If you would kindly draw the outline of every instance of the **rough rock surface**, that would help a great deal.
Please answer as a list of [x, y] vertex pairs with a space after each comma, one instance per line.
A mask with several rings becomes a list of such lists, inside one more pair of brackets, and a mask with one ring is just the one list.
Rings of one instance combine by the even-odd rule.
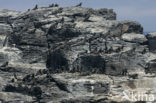
[[156, 33], [151, 33], [147, 35], [148, 41], [149, 49], [151, 52], [155, 52], [156, 48], [156, 44], [155, 46], [156, 40]]
[[[132, 90], [136, 93], [142, 88], [148, 94], [153, 93], [156, 97], [155, 82], [156, 77], [155, 74], [156, 57], [155, 53], [156, 49], [155, 45], [156, 41], [155, 34], [142, 35], [143, 29], [141, 25], [134, 21], [116, 21], [116, 13], [111, 9], [97, 9], [78, 7], [41, 7], [43, 8], [38, 8], [22, 13], [6, 10], [0, 10], [0, 102], [9, 103], [77, 103], [128, 103], [139, 102], [136, 100], [129, 100], [123, 99], [123, 91], [128, 90]], [[148, 100], [142, 100], [142, 103]]]

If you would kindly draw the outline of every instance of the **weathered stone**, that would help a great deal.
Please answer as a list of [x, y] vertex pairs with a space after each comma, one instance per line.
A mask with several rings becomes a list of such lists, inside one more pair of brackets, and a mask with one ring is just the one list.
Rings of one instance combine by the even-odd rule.
[[73, 69], [71, 71], [75, 72], [76, 70], [76, 72], [89, 73], [89, 74], [92, 73], [104, 73], [105, 69], [105, 59], [100, 56], [88, 55], [84, 56], [79, 57], [77, 60], [76, 59], [73, 65]]
[[11, 25], [0, 23], [0, 35], [6, 35], [11, 33], [12, 31], [11, 27], [9, 26]]
[[[116, 21], [116, 13], [111, 9], [100, 9], [84, 8], [80, 6], [74, 7], [58, 7], [58, 5], [52, 5], [49, 7], [38, 7], [36, 6], [34, 10], [29, 10], [22, 13], [6, 10], [0, 11], [0, 86], [0, 101], [7, 103], [11, 102], [18, 103], [16, 102], [57, 103], [133, 103], [137, 101], [132, 101], [123, 100], [123, 91], [130, 89], [133, 89], [136, 94], [139, 88], [144, 88], [145, 93], [149, 94], [151, 93], [156, 94], [155, 83], [156, 78], [152, 75], [155, 73], [155, 61], [156, 57], [154, 53], [155, 49], [155, 34], [150, 34], [146, 36], [142, 34], [143, 30], [142, 26], [138, 23], [134, 21]], [[148, 86], [141, 84], [142, 83], [148, 84]]]
[[143, 32], [143, 27], [141, 26], [142, 25], [137, 22], [133, 21], [134, 22], [130, 21], [122, 21], [123, 25], [122, 29], [123, 33], [137, 33], [142, 34]]
[[147, 42], [147, 40], [145, 36], [146, 35], [140, 34], [133, 34], [135, 33], [126, 34], [128, 33], [124, 34], [123, 33], [122, 38], [123, 40], [129, 42], [135, 43], [139, 43], [143, 44], [143, 43]]
[[156, 60], [155, 59], [150, 61], [149, 61], [146, 66], [146, 70], [145, 68], [146, 73], [156, 73]]
[[156, 42], [156, 33], [152, 33], [147, 35], [148, 41], [149, 50], [152, 52], [155, 52], [156, 48], [156, 44], [155, 46]]

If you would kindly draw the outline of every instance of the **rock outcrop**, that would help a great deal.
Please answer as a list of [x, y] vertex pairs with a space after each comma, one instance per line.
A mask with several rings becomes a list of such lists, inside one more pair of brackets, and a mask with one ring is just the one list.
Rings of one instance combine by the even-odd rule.
[[147, 35], [148, 41], [149, 49], [151, 52], [155, 52], [156, 48], [155, 44], [156, 40], [156, 33], [152, 33]]
[[[0, 101], [10, 103], [24, 102], [33, 103], [43, 103], [114, 103], [137, 102], [137, 100], [123, 100], [123, 92], [126, 90], [133, 90], [137, 92], [141, 88], [149, 88], [143, 90], [148, 93], [152, 90], [154, 95], [156, 91], [154, 88], [155, 83], [152, 81], [156, 79], [155, 74], [156, 57], [155, 54], [156, 47], [155, 46], [156, 39], [154, 34], [143, 35], [143, 27], [138, 22], [132, 21], [120, 21], [116, 20], [116, 13], [111, 9], [100, 9], [84, 8], [79, 6], [77, 7], [46, 7], [38, 8], [21, 13], [13, 11], [4, 10], [0, 11], [0, 65], [1, 63], [0, 72]], [[150, 85], [141, 85], [142, 81]]]

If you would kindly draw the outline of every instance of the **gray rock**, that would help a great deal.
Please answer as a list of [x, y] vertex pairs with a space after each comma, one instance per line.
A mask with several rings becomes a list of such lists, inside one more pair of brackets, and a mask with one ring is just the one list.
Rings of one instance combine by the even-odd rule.
[[6, 35], [11, 33], [12, 31], [11, 27], [9, 26], [11, 25], [0, 23], [0, 34], [2, 35]]
[[[113, 102], [124, 103], [128, 100], [122, 100], [123, 94], [121, 93], [129, 88], [137, 91], [140, 88], [148, 88], [148, 90], [145, 89], [145, 93], [151, 93], [156, 94], [155, 85], [155, 77], [150, 77], [155, 71], [155, 61], [156, 57], [154, 53], [155, 49], [155, 34], [150, 34], [146, 36], [142, 35], [143, 30], [142, 26], [137, 22], [133, 21], [116, 21], [116, 13], [111, 9], [96, 9], [79, 7], [60, 7], [57, 6], [53, 7], [38, 7], [34, 10], [30, 10], [22, 13], [6, 10], [0, 11], [0, 66], [0, 99], [4, 102], [11, 102], [18, 103], [16, 102], [57, 103], [115, 103]], [[144, 82], [150, 85], [138, 85]]]
[[151, 34], [147, 34], [148, 42], [149, 48], [151, 52], [155, 52], [156, 48], [155, 44], [156, 42], [156, 33], [149, 33]]
[[143, 34], [143, 28], [140, 23], [139, 23], [135, 21], [131, 22], [133, 21], [129, 21], [125, 20], [126, 21], [122, 21], [123, 25], [123, 29], [122, 27], [123, 32], [128, 33], [136, 33]]
[[74, 71], [79, 72], [86, 73], [90, 74], [91, 72], [91, 74], [94, 73], [104, 73], [105, 69], [105, 59], [100, 56], [96, 55], [84, 55], [86, 56], [82, 56], [78, 58], [78, 59], [74, 61], [73, 66], [73, 70], [70, 71], [76, 72]]
[[149, 61], [146, 66], [146, 70], [145, 68], [146, 73], [156, 73], [156, 67], [155, 69], [156, 65], [156, 60], [155, 59], [150, 61]]
[[126, 34], [128, 33], [124, 34], [123, 33], [122, 38], [123, 40], [128, 42], [139, 43], [143, 44], [143, 43], [147, 42], [147, 40], [145, 36], [146, 35], [140, 34], [136, 34], [132, 33]]
[[7, 23], [12, 19], [17, 17], [20, 13], [21, 12], [13, 11], [14, 10], [1, 9], [0, 12], [0, 23]]

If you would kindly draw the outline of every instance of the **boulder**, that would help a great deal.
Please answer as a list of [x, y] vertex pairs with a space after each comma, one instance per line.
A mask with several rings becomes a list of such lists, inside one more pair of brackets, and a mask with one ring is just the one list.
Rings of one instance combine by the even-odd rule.
[[86, 73], [90, 74], [95, 73], [101, 73], [99, 74], [104, 73], [105, 73], [105, 59], [100, 56], [96, 55], [85, 55], [83, 56], [82, 56], [76, 59], [73, 64], [73, 67], [72, 71], [75, 72]]
[[140, 23], [139, 23], [135, 21], [124, 20], [126, 21], [121, 21], [123, 25], [122, 31], [125, 33], [138, 33], [136, 34], [140, 33], [138, 34], [143, 34], [143, 28]]
[[145, 68], [146, 73], [152, 73], [150, 74], [154, 73], [155, 75], [156, 71], [156, 60], [155, 59], [150, 61], [146, 64], [146, 70]]
[[156, 44], [155, 46], [156, 42], [156, 33], [149, 33], [151, 34], [147, 34], [147, 36], [146, 36], [148, 40], [148, 43], [149, 49], [151, 52], [155, 52], [156, 48]]
[[11, 25], [0, 23], [0, 35], [6, 35], [11, 33], [12, 32], [12, 28], [9, 26]]
[[20, 13], [21, 12], [13, 11], [14, 10], [1, 9], [0, 12], [0, 23], [9, 23], [11, 19], [16, 18]]
[[147, 39], [145, 35], [141, 34], [127, 33], [126, 33], [122, 35], [122, 39], [125, 41], [134, 43], [138, 43], [142, 44], [147, 42]]

